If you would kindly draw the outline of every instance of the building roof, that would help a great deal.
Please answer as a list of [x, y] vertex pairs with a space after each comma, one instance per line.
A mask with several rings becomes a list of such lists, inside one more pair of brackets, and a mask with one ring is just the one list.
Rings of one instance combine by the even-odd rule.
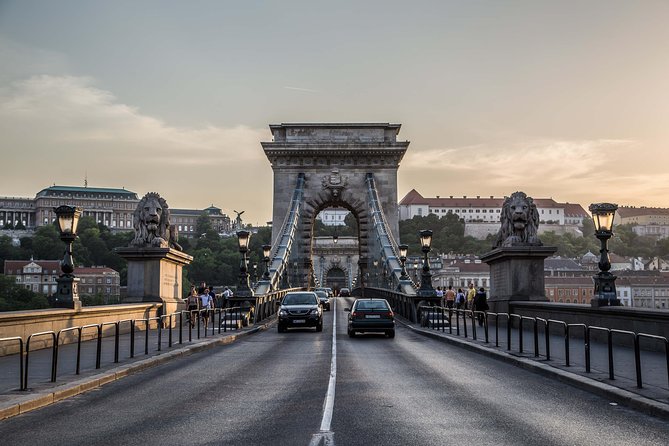
[[37, 193], [37, 196], [51, 195], [51, 193], [90, 193], [113, 194], [125, 195], [131, 198], [137, 199], [137, 193], [128, 190], [115, 188], [77, 187], [79, 186], [63, 186], [55, 185], [44, 189]]
[[564, 207], [564, 215], [568, 217], [575, 217], [584, 218], [590, 216], [584, 209], [580, 204], [570, 203], [563, 203]]
[[[60, 260], [5, 260], [4, 267], [4, 273], [8, 275], [8, 271], [12, 271], [11, 275], [15, 275], [15, 270], [22, 269], [29, 264], [34, 263], [41, 267], [44, 270], [52, 271], [55, 270], [60, 274]], [[75, 267], [74, 272], [75, 276], [80, 275], [84, 275], [107, 274], [111, 273], [118, 274], [118, 272], [111, 268], [103, 266], [95, 266], [91, 267]]]
[[60, 271], [60, 260], [5, 260], [4, 265], [4, 274], [9, 274], [8, 271], [12, 271], [11, 275], [16, 273], [13, 272], [20, 269], [22, 269], [26, 266], [31, 263], [35, 263], [43, 269], [50, 270], [55, 270]]
[[572, 259], [568, 259], [557, 257], [550, 257], [545, 259], [544, 264], [544, 270], [557, 270], [580, 271], [584, 269], [584, 268]]
[[[443, 197], [440, 196], [425, 198], [413, 188], [399, 203], [401, 205], [414, 205], [412, 204], [426, 205], [433, 207], [465, 208], [474, 207], [500, 208], [503, 206], [505, 198], [490, 196], [488, 197], [474, 196], [453, 197], [455, 196]], [[564, 208], [566, 205], [557, 202], [551, 198], [537, 198], [533, 200], [536, 206], [542, 208]]]
[[80, 275], [89, 275], [110, 274], [119, 274], [117, 271], [111, 268], [103, 266], [95, 266], [93, 267], [75, 267], [74, 272], [75, 276]]
[[424, 199], [420, 193], [419, 193], [414, 189], [412, 189], [399, 203], [400, 205], [423, 204], [425, 199]]
[[650, 215], [669, 215], [669, 209], [665, 208], [641, 207], [622, 206], [618, 208], [617, 212], [621, 217], [625, 218], [641, 216]]

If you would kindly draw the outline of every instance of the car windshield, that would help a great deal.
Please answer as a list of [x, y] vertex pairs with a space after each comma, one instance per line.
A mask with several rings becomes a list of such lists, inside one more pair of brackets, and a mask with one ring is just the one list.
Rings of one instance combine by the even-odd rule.
[[387, 310], [388, 306], [384, 300], [366, 300], [364, 301], [358, 301], [356, 307], [357, 310]]
[[283, 305], [311, 305], [315, 304], [315, 297], [313, 293], [296, 293], [294, 294], [289, 294], [284, 297], [283, 301]]
[[326, 292], [324, 291], [315, 291], [315, 292], [319, 298], [327, 298], [328, 296]]

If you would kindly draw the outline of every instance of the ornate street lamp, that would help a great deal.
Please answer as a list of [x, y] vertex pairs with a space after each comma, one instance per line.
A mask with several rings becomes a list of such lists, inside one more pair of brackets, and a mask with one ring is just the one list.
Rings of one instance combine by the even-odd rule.
[[262, 279], [265, 280], [269, 281], [270, 279], [269, 266], [271, 250], [271, 245], [263, 245], [262, 250], [263, 248], [263, 260], [265, 264], [265, 271], [263, 275]]
[[401, 272], [400, 281], [404, 280], [408, 280], [410, 279], [407, 273], [405, 264], [407, 259], [408, 245], [406, 244], [403, 244], [399, 245], [399, 259], [401, 263], [401, 268], [402, 266]]
[[432, 286], [432, 276], [430, 270], [429, 259], [428, 255], [431, 250], [431, 245], [433, 232], [430, 230], [422, 230], [420, 233], [421, 249], [424, 254], [423, 264], [421, 276], [421, 284], [419, 289], [416, 294], [421, 297], [436, 297], [436, 292]]
[[82, 213], [82, 208], [63, 205], [53, 209], [57, 217], [58, 228], [60, 232], [60, 238], [66, 245], [64, 257], [60, 264], [62, 273], [57, 280], [58, 286], [58, 290], [56, 295], [52, 297], [51, 302], [54, 307], [80, 309], [81, 305], [78, 294], [78, 285], [79, 279], [74, 276], [74, 264], [72, 254], [72, 245], [77, 236], [76, 232], [79, 220]]
[[596, 203], [588, 206], [592, 214], [595, 227], [595, 236], [601, 241], [600, 254], [600, 259], [598, 265], [600, 272], [593, 277], [594, 283], [594, 297], [591, 302], [592, 306], [617, 306], [621, 305], [619, 298], [618, 300], [615, 284], [616, 276], [610, 272], [611, 265], [608, 250], [608, 241], [612, 236], [613, 223], [616, 211], [619, 207], [615, 204], [609, 203]]
[[333, 243], [336, 245], [338, 242], [338, 236], [339, 235], [335, 234], [333, 236]]
[[248, 261], [247, 256], [251, 235], [250, 231], [240, 230], [236, 232], [238, 239], [239, 252], [242, 256], [240, 264], [240, 270], [238, 290], [235, 294], [235, 297], [249, 297], [254, 295], [249, 282]]

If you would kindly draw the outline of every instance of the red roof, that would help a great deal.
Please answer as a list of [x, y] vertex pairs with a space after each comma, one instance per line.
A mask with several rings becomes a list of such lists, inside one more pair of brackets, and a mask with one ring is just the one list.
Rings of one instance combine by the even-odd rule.
[[8, 271], [13, 271], [10, 273], [15, 274], [16, 270], [23, 269], [27, 264], [34, 263], [38, 265], [44, 270], [55, 270], [60, 271], [60, 260], [5, 260], [4, 265], [4, 274], [10, 274]]
[[650, 215], [669, 215], [669, 209], [663, 208], [641, 207], [632, 207], [620, 206], [617, 211], [620, 216], [624, 218], [639, 216]]
[[[425, 198], [413, 188], [398, 204], [403, 205], [421, 204], [433, 207], [467, 208], [472, 207], [502, 208], [505, 198], [491, 196], [487, 197], [473, 196], [453, 197], [455, 196], [443, 197]], [[566, 207], [566, 205], [557, 202], [551, 198], [538, 198], [533, 200], [536, 205], [541, 208], [556, 208]], [[589, 215], [583, 211], [585, 216]], [[582, 209], [580, 205], [575, 205]]]
[[421, 204], [423, 203], [425, 199], [414, 189], [413, 189], [400, 201], [399, 205], [408, 205], [416, 203], [420, 203]]
[[568, 217], [589, 217], [589, 215], [580, 204], [568, 203], [564, 203], [564, 215]]
[[92, 275], [107, 274], [111, 273], [114, 274], [118, 274], [118, 272], [108, 267], [75, 267], [74, 275]]

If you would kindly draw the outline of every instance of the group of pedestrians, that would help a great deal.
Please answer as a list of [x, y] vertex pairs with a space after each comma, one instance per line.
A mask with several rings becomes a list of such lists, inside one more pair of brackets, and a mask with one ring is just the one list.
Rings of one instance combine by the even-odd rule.
[[487, 295], [483, 286], [477, 290], [472, 282], [470, 283], [467, 292], [463, 292], [462, 288], [458, 288], [456, 292], [450, 284], [447, 288], [437, 287], [437, 297], [444, 301], [445, 305], [448, 309], [467, 310], [472, 310], [476, 312], [479, 325], [483, 325], [485, 317], [484, 312], [488, 310]]
[[[192, 315], [194, 311], [198, 311], [206, 327], [209, 320], [210, 310], [216, 308], [226, 308], [229, 299], [234, 296], [232, 291], [226, 286], [219, 299], [217, 297], [213, 286], [208, 286], [203, 282], [199, 288], [192, 286], [188, 295], [185, 300], [189, 314]], [[195, 326], [195, 318], [189, 316], [191, 328]]]

